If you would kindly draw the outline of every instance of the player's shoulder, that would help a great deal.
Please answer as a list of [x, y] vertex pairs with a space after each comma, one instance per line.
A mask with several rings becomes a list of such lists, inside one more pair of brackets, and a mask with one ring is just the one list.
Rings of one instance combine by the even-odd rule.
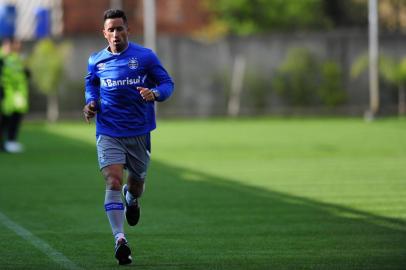
[[141, 63], [145, 66], [149, 66], [154, 65], [159, 62], [158, 58], [154, 51], [150, 49], [134, 43], [130, 43], [130, 55], [131, 57], [135, 57]]
[[109, 55], [106, 55], [106, 49], [102, 49], [104, 50], [101, 50], [97, 52], [92, 53], [89, 58], [89, 64], [93, 64], [98, 62], [103, 59], [107, 57]]
[[132, 53], [135, 53], [141, 55], [147, 56], [154, 55], [154, 53], [151, 49], [147, 48], [135, 43], [131, 42], [129, 44], [129, 48]]

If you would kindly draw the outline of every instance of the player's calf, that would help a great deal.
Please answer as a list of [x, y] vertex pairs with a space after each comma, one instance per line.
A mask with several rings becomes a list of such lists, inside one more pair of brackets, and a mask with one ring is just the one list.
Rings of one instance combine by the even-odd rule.
[[128, 187], [126, 183], [122, 188], [122, 192], [125, 199], [125, 213], [126, 219], [128, 223], [130, 226], [134, 226], [138, 223], [140, 216], [140, 207], [138, 199], [131, 194], [128, 190]]

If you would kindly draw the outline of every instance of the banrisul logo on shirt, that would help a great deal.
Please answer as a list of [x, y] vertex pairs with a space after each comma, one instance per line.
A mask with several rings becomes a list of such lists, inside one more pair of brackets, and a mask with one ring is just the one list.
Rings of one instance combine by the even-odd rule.
[[130, 69], [134, 70], [138, 68], [138, 62], [137, 58], [133, 57], [129, 59], [128, 65]]
[[101, 85], [104, 87], [108, 87], [127, 86], [132, 86], [142, 84], [144, 84], [147, 77], [147, 75], [142, 76], [144, 77], [139, 76], [135, 78], [126, 77], [125, 79], [101, 79]]

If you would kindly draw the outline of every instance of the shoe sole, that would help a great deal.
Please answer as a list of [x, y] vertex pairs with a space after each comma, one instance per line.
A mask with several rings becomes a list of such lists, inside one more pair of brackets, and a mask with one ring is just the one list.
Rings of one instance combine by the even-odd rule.
[[115, 255], [115, 256], [118, 261], [119, 265], [126, 265], [132, 263], [131, 251], [129, 247], [126, 245], [120, 245], [117, 249]]

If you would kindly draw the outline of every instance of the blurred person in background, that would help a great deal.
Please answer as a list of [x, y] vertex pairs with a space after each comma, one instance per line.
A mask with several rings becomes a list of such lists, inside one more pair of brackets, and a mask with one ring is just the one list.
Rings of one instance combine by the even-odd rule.
[[21, 43], [19, 40], [11, 39], [5, 39], [2, 43], [2, 49], [0, 53], [0, 110], [1, 114], [0, 121], [0, 142], [2, 150], [11, 153], [18, 153], [23, 151], [23, 147], [18, 141], [19, 130], [22, 122], [23, 116], [28, 110], [28, 72], [24, 65], [24, 62], [20, 53], [21, 47]]
[[[120, 10], [107, 10], [104, 14], [104, 24], [103, 33], [108, 43], [108, 47], [90, 56], [88, 63], [88, 73], [85, 79], [86, 88], [85, 92], [86, 104], [83, 109], [84, 115], [87, 121], [96, 116], [96, 139], [99, 167], [106, 182], [106, 188], [104, 205], [111, 227], [115, 241], [115, 256], [121, 266], [132, 262], [131, 251], [123, 230], [124, 216], [130, 226], [134, 226], [138, 223], [140, 216], [140, 205], [139, 200], [144, 190], [144, 186], [150, 159], [151, 144], [150, 139], [150, 132], [156, 128], [154, 105], [155, 101], [162, 102], [171, 96], [175, 85], [153, 51], [128, 41], [129, 30], [125, 13]], [[128, 171], [127, 184], [123, 185], [124, 169]], [[122, 195], [125, 199], [123, 204]]]

